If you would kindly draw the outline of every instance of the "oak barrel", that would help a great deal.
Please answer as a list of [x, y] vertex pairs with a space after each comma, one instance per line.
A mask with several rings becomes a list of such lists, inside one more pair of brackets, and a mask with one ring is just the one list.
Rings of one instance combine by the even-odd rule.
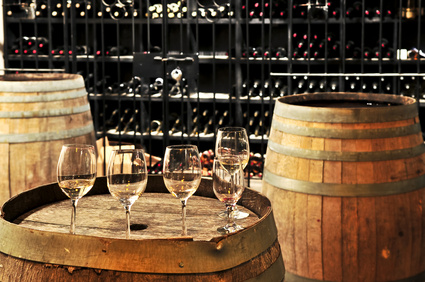
[[263, 181], [263, 193], [271, 200], [274, 211], [286, 270], [286, 281], [425, 281], [425, 148], [418, 116], [418, 106], [414, 99], [393, 95], [356, 93], [318, 93], [297, 95], [279, 98], [276, 102], [267, 149]]
[[95, 137], [92, 117], [83, 78], [79, 75], [73, 74], [44, 74], [7, 74], [0, 77], [0, 204], [21, 191], [56, 181], [56, 167], [61, 147], [64, 143], [82, 143], [95, 145]]
[[56, 184], [45, 185], [23, 192], [7, 201], [3, 206], [0, 226], [0, 281], [33, 281], [34, 277], [39, 281], [121, 281], [283, 281], [285, 272], [270, 201], [259, 193], [246, 189], [240, 201], [241, 209], [250, 213], [249, 218], [237, 222], [246, 228], [239, 232], [223, 236], [215, 230], [226, 223], [217, 214], [225, 208], [215, 197], [212, 190], [212, 180], [203, 178], [196, 194], [188, 200], [187, 213], [188, 236], [181, 237], [181, 203], [166, 190], [162, 177], [157, 175], [149, 175], [147, 189], [138, 201], [133, 205], [131, 213], [131, 239], [125, 239], [125, 213], [123, 207], [108, 192], [105, 177], [98, 177], [92, 190], [79, 201], [77, 209], [76, 235], [69, 234], [71, 204]]

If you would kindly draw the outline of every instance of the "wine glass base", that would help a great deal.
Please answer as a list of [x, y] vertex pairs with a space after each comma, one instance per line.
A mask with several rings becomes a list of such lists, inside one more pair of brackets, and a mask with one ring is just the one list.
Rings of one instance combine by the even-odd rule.
[[[236, 209], [236, 210], [233, 211], [233, 218], [236, 219], [243, 219], [248, 217], [249, 215], [249, 213], [241, 211]], [[227, 212], [228, 211], [224, 210], [220, 212], [219, 211], [218, 216], [221, 218], [227, 218]]]
[[232, 233], [241, 230], [245, 229], [243, 227], [234, 223], [235, 224], [227, 224], [226, 226], [217, 228], [217, 231], [221, 234], [227, 234]]

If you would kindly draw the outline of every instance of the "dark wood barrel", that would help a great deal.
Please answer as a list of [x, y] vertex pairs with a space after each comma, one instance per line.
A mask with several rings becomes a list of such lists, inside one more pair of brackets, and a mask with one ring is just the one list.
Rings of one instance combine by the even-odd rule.
[[277, 99], [268, 144], [263, 181], [263, 193], [271, 200], [274, 211], [287, 274], [286, 281], [425, 281], [425, 216], [425, 148], [418, 116], [418, 106], [415, 99], [393, 95], [353, 93], [320, 93], [289, 96]]
[[61, 146], [66, 143], [82, 143], [95, 145], [95, 137], [92, 117], [83, 78], [79, 75], [73, 74], [8, 74], [0, 77], [0, 156], [1, 160], [0, 169], [0, 204], [21, 191], [56, 181], [56, 168]]
[[133, 206], [131, 214], [131, 239], [125, 239], [125, 213], [123, 207], [108, 193], [105, 177], [97, 178], [95, 185], [89, 193], [79, 201], [77, 209], [76, 236], [69, 234], [69, 225], [71, 213], [71, 203], [63, 194], [57, 184], [45, 185], [22, 193], [12, 198], [4, 204], [0, 221], [0, 281], [7, 281], [49, 281], [284, 281], [285, 271], [270, 201], [259, 193], [246, 189], [240, 202], [240, 208], [250, 213], [249, 218], [237, 222], [246, 228], [239, 232], [223, 236], [215, 230], [225, 224], [225, 220], [218, 216], [218, 212], [224, 210], [224, 205], [217, 200], [212, 192], [212, 179], [202, 179], [199, 189], [188, 201], [187, 213], [188, 237], [181, 237], [181, 203], [166, 190], [161, 176], [149, 175], [147, 190]]

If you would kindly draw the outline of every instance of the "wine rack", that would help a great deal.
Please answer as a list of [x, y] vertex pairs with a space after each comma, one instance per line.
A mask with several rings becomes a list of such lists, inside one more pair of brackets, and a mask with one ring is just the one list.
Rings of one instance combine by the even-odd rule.
[[210, 159], [214, 144], [216, 127], [229, 125], [244, 126], [249, 132], [253, 161], [249, 168], [251, 177], [260, 177], [275, 100], [281, 96], [321, 92], [351, 92], [388, 93], [414, 97], [422, 103], [425, 99], [423, 64], [425, 44], [420, 24], [423, 19], [424, 1], [344, 0], [292, 0], [93, 0], [3, 0], [4, 39], [5, 72], [63, 72], [78, 73], [84, 76], [98, 138], [106, 136], [113, 141], [138, 143], [153, 155], [162, 156], [166, 145], [178, 143], [195, 143]]

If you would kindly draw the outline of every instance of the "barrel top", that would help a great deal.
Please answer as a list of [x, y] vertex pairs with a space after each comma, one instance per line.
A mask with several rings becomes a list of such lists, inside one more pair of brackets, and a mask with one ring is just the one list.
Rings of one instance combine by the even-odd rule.
[[[181, 237], [181, 203], [166, 190], [161, 176], [150, 175], [145, 193], [133, 206], [131, 217], [132, 230], [130, 239], [125, 239], [125, 210], [108, 192], [105, 177], [98, 177], [92, 190], [80, 200], [77, 209], [76, 235], [69, 234], [71, 204], [56, 183], [42, 186], [22, 193], [12, 198], [3, 205], [0, 221], [0, 252], [16, 257], [45, 263], [60, 264], [122, 271], [180, 273], [212, 272], [227, 269], [249, 260], [265, 250], [278, 239], [270, 202], [267, 198], [252, 190], [246, 189], [238, 204], [251, 214], [247, 219], [238, 222], [246, 229], [227, 235], [220, 235], [215, 229], [224, 225], [226, 220], [218, 217], [218, 212], [224, 210], [224, 205], [216, 199], [212, 190], [212, 179], [203, 178], [197, 192], [188, 200], [187, 215], [188, 237]], [[175, 258], [175, 264], [170, 264], [170, 256]], [[209, 257], [209, 263], [205, 264], [205, 257]], [[138, 264], [130, 263], [136, 259]], [[22, 249], [15, 246], [27, 246]], [[179, 262], [185, 262], [183, 268]], [[31, 241], [31, 247], [26, 243]], [[122, 252], [128, 252], [125, 257]], [[241, 253], [240, 248], [246, 250]], [[82, 261], [81, 257], [88, 258]]]
[[32, 73], [30, 74], [7, 74], [0, 76], [0, 87], [2, 92], [43, 92], [56, 91], [76, 89], [84, 87], [84, 80], [82, 76], [77, 74], [59, 73]]
[[381, 94], [359, 93], [341, 93], [343, 92], [329, 93], [300, 94], [287, 96], [278, 99], [275, 106], [275, 114], [285, 118], [316, 122], [340, 122], [344, 123], [371, 122], [380, 122], [402, 120], [416, 117], [418, 114], [416, 100], [412, 98], [397, 95]]
[[79, 77], [81, 76], [76, 74], [60, 73], [35, 73], [31, 74], [7, 74], [0, 76], [0, 81], [12, 81], [23, 82], [28, 81], [32, 82], [37, 81], [41, 81], [62, 80], [71, 80]]

